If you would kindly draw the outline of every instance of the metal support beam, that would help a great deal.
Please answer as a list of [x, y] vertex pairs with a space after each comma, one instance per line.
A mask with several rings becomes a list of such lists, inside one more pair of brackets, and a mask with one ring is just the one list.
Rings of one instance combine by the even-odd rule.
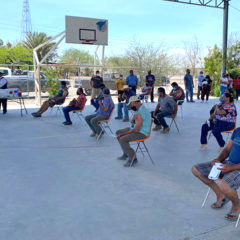
[[228, 42], [228, 17], [229, 5], [229, 1], [224, 1], [224, 5], [223, 22], [223, 40], [222, 59], [222, 72], [220, 73], [226, 73], [227, 54]]

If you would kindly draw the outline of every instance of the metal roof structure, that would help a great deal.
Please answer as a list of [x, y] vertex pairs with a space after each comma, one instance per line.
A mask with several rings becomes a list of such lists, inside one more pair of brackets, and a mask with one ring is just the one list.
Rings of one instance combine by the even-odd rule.
[[224, 2], [227, 1], [231, 1], [229, 0], [165, 0], [163, 1], [168, 1], [173, 2], [189, 4], [194, 5], [209, 7], [215, 8], [224, 9]]

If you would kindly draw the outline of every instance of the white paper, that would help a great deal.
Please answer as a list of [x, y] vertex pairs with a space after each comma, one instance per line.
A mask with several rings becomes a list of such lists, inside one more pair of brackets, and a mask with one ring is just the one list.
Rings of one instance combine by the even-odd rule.
[[222, 167], [222, 164], [218, 162], [216, 162], [214, 166], [212, 168], [209, 174], [208, 178], [212, 180], [217, 180], [221, 172], [221, 170], [217, 169]]

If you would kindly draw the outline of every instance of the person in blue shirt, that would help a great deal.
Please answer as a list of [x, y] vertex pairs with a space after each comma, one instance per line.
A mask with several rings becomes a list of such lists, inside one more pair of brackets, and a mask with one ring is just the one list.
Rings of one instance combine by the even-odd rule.
[[138, 83], [138, 79], [136, 75], [135, 76], [132, 69], [128, 72], [130, 73], [128, 77], [126, 78], [126, 82], [131, 89], [136, 93], [136, 91]]
[[199, 101], [200, 97], [202, 90], [202, 83], [205, 78], [203, 74], [203, 71], [200, 71], [200, 75], [198, 77], [198, 89], [197, 98]]
[[147, 82], [152, 89], [151, 92], [151, 102], [154, 102], [154, 91], [155, 77], [151, 72], [151, 70], [149, 70], [148, 73], [148, 75], [146, 75], [146, 84]]
[[[216, 202], [210, 206], [215, 209], [219, 209], [223, 207], [227, 202], [232, 201], [232, 206], [231, 210], [225, 217], [225, 218], [232, 221], [236, 221], [240, 213], [240, 200], [237, 193], [237, 190], [240, 186], [240, 128], [237, 128], [233, 133], [231, 139], [223, 150], [217, 158], [210, 162], [202, 163], [193, 166], [192, 171], [193, 174], [212, 189], [216, 195]], [[207, 179], [213, 165], [218, 162], [222, 163], [220, 176], [221, 180], [219, 185], [213, 180]]]
[[193, 99], [193, 90], [194, 86], [192, 74], [191, 76], [190, 71], [188, 68], [186, 71], [186, 75], [184, 77], [184, 81], [186, 93], [186, 99], [188, 103], [189, 101], [189, 99], [188, 96], [190, 92], [190, 102], [194, 102]]
[[118, 140], [123, 152], [123, 155], [118, 158], [118, 160], [129, 160], [123, 165], [126, 167], [131, 167], [131, 161], [134, 166], [138, 161], [137, 159], [135, 150], [130, 146], [130, 142], [138, 140], [145, 139], [149, 134], [151, 129], [151, 125], [152, 121], [150, 112], [141, 103], [140, 99], [136, 96], [132, 96], [129, 100], [129, 104], [128, 104], [135, 113], [131, 121], [132, 126], [130, 129], [130, 127], [118, 130], [116, 133]]
[[99, 107], [99, 100], [100, 102], [103, 98], [103, 89], [105, 88], [105, 84], [102, 83], [100, 87], [101, 90], [99, 96], [96, 98], [91, 99], [91, 105], [95, 107], [95, 111], [96, 113]]
[[[114, 118], [117, 120], [123, 119], [123, 122], [128, 122], [129, 120], [129, 109], [128, 102], [130, 98], [131, 97], [136, 95], [134, 91], [132, 91], [128, 85], [124, 85], [124, 89], [123, 94], [119, 94], [119, 100], [120, 102], [118, 104], [118, 115]], [[123, 116], [122, 109], [124, 109], [124, 119]]]

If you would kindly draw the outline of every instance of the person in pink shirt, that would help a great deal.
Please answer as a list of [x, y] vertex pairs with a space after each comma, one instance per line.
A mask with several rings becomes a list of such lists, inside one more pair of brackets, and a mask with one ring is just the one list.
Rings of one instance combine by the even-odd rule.
[[86, 94], [84, 93], [82, 88], [78, 88], [77, 93], [78, 97], [76, 100], [75, 98], [70, 102], [68, 106], [63, 108], [63, 111], [66, 121], [62, 123], [65, 125], [72, 125], [72, 122], [69, 115], [69, 112], [76, 110], [83, 110], [85, 106], [87, 100], [86, 98]]

